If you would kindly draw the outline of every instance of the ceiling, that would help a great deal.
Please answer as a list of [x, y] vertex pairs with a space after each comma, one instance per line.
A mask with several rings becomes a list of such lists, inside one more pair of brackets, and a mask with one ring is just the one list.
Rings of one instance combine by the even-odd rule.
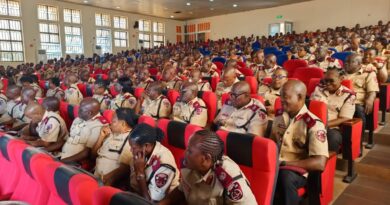
[[[258, 9], [267, 8], [290, 4], [306, 1], [311, 1], [309, 0], [61, 0], [64, 1], [87, 5], [116, 10], [134, 13], [165, 18], [171, 18], [179, 20], [187, 20], [233, 13]], [[174, 13], [178, 11], [182, 13]]]

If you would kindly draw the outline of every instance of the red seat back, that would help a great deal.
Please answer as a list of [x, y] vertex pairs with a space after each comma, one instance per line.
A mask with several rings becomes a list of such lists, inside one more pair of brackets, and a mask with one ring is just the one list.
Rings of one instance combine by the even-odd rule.
[[138, 124], [144, 123], [149, 125], [153, 127], [156, 127], [156, 123], [157, 124], [155, 120], [153, 120], [155, 119], [149, 116], [143, 115], [141, 116], [140, 116], [138, 120]]
[[310, 112], [311, 112], [317, 116], [324, 124], [326, 127], [327, 121], [328, 123], [327, 116], [327, 107], [326, 103], [325, 103], [321, 101], [311, 100], [309, 104], [309, 108]]
[[174, 156], [177, 165], [181, 165], [180, 160], [184, 157], [184, 153], [189, 141], [189, 139], [192, 135], [194, 133], [197, 131], [202, 129], [202, 128], [195, 125], [189, 124], [184, 123], [176, 121], [172, 121], [165, 119], [160, 119], [157, 124], [158, 127], [163, 130], [164, 134], [164, 138], [163, 139], [162, 144], [170, 150]]
[[157, 75], [158, 71], [158, 69], [156, 68], [149, 68], [149, 71], [150, 75], [155, 76]]
[[210, 123], [211, 123], [214, 121], [217, 111], [217, 98], [215, 93], [211, 91], [203, 91], [205, 92], [200, 92], [198, 93], [198, 97], [199, 97], [205, 102], [207, 109], [208, 118], [207, 122]]
[[296, 69], [293, 75], [293, 77], [298, 79], [300, 80], [308, 87], [310, 79], [313, 78], [323, 78], [324, 74], [322, 69], [318, 68], [305, 67], [301, 67]]
[[310, 79], [307, 89], [307, 96], [311, 96], [311, 95], [315, 90], [316, 86], [320, 83], [321, 79], [319, 78], [313, 78], [311, 79]]
[[247, 81], [250, 87], [252, 95], [253, 94], [257, 94], [258, 85], [258, 81], [257, 81], [256, 77], [252, 76], [246, 76], [245, 79], [246, 83]]
[[73, 119], [70, 119], [68, 112], [68, 110], [69, 104], [65, 102], [61, 101], [60, 104], [60, 115], [64, 120], [66, 124], [68, 129], [70, 129], [70, 127], [73, 121]]
[[112, 121], [113, 116], [115, 113], [115, 111], [113, 110], [108, 109], [103, 112], [103, 116], [104, 116], [106, 120], [107, 118], [107, 120], [110, 124]]
[[[239, 69], [241, 69], [246, 68], [246, 64], [244, 62], [238, 61], [237, 64]], [[244, 75], [245, 75], [245, 74], [244, 73]]]
[[49, 197], [49, 191], [47, 187], [42, 183], [36, 179], [36, 173], [34, 168], [37, 166], [43, 166], [48, 163], [53, 161], [53, 158], [51, 156], [32, 147], [26, 147], [24, 150], [22, 146], [22, 149], [17, 149], [13, 156], [15, 161], [17, 162], [18, 169], [21, 171], [20, 177], [17, 184], [15, 189], [11, 197], [11, 200], [23, 201], [28, 203], [37, 205], [42, 204], [46, 204]]
[[245, 76], [252, 76], [253, 78], [253, 74], [254, 75], [252, 70], [248, 68], [244, 67], [245, 68], [239, 68], [238, 70]]
[[112, 96], [115, 97], [120, 93], [115, 90], [115, 86], [113, 85], [109, 87], [109, 91]]
[[218, 83], [220, 82], [220, 77], [213, 77], [212, 76], [210, 85], [213, 91], [215, 91]]
[[177, 100], [180, 95], [181, 94], [177, 91], [173, 89], [169, 89], [167, 92], [167, 97], [170, 102], [172, 106], [176, 103]]
[[345, 80], [342, 81], [341, 84], [351, 90], [353, 90], [353, 82], [350, 80], [345, 79]]
[[8, 87], [8, 80], [9, 79], [5, 78], [0, 79], [2, 80], [3, 86], [3, 91], [6, 91]]
[[127, 192], [123, 192], [123, 191], [112, 187], [104, 186], [99, 188], [98, 188], [94, 194], [93, 195], [93, 205], [119, 205], [123, 204], [136, 205], [152, 205], [152, 203], [146, 200], [140, 196], [134, 193]]
[[225, 146], [225, 154], [238, 164], [246, 177], [249, 180], [252, 191], [256, 198], [258, 204], [272, 204], [273, 197], [276, 185], [277, 174], [278, 154], [276, 145], [272, 140], [248, 134], [242, 134], [229, 132], [218, 129], [217, 133], [224, 142]]
[[218, 61], [214, 62], [214, 63], [217, 67], [218, 70], [221, 71], [223, 70], [224, 64], [220, 62], [216, 62]]
[[263, 78], [262, 83], [265, 85], [271, 85], [272, 83], [272, 78]]
[[84, 98], [87, 97], [86, 85], [83, 83], [78, 83], [77, 86], [82, 94]]
[[145, 90], [143, 89], [145, 88], [140, 87], [138, 87], [134, 89], [134, 96], [138, 99], [142, 96], [142, 92], [143, 94]]
[[320, 201], [321, 205], [326, 205], [330, 203], [333, 199], [334, 189], [334, 178], [336, 167], [336, 165], [337, 155], [330, 155], [328, 160], [327, 161], [326, 166], [324, 170], [321, 175], [321, 189], [322, 193], [320, 196]]
[[283, 63], [283, 67], [288, 71], [288, 77], [292, 77], [296, 69], [302, 67], [307, 67], [307, 62], [305, 60], [295, 59], [290, 59], [292, 60], [288, 60]]

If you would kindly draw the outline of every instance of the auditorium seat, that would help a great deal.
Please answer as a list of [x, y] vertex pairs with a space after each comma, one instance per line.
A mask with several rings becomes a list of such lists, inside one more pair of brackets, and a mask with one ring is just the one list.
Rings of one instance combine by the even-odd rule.
[[254, 75], [252, 70], [249, 68], [243, 67], [245, 68], [238, 68], [238, 69], [243, 75], [247, 77], [252, 76], [253, 78], [253, 74]]
[[198, 98], [200, 98], [205, 102], [207, 109], [208, 118], [207, 123], [210, 124], [213, 122], [216, 116], [217, 110], [217, 98], [215, 93], [211, 91], [201, 91], [199, 92], [198, 93]]
[[379, 116], [379, 108], [380, 102], [379, 98], [376, 98], [374, 101], [372, 114], [366, 115], [366, 121], [367, 119], [366, 126], [366, 130], [368, 130], [369, 131], [368, 136], [368, 141], [365, 147], [368, 149], [369, 149], [373, 148], [374, 144], [374, 131], [378, 128]]
[[290, 60], [286, 60], [288, 61], [284, 62], [283, 66], [288, 73], [288, 77], [292, 77], [296, 69], [302, 67], [307, 67], [307, 62], [304, 60], [296, 59], [292, 59]]
[[267, 47], [265, 48], [264, 49], [264, 54], [265, 56], [269, 54], [273, 54], [275, 52], [280, 50], [276, 47]]
[[203, 77], [202, 80], [204, 81], [208, 81], [210, 83], [210, 87], [213, 89], [211, 90], [215, 92], [217, 85], [220, 81], [220, 77]]
[[282, 66], [283, 66], [284, 62], [286, 62], [288, 60], [288, 56], [287, 55], [283, 53], [283, 54], [276, 56], [277, 58], [277, 65]]
[[386, 121], [386, 113], [390, 108], [390, 83], [381, 83], [379, 84], [380, 92], [379, 90], [380, 106], [380, 110], [382, 114], [381, 118], [381, 122], [380, 125], [385, 125]]
[[167, 97], [170, 102], [172, 106], [176, 103], [177, 100], [180, 95], [181, 94], [177, 91], [173, 89], [169, 89], [167, 92]]
[[77, 86], [80, 91], [82, 94], [85, 99], [87, 97], [86, 84], [82, 83], [78, 83]]
[[14, 191], [20, 177], [21, 171], [18, 167], [16, 162], [12, 156], [17, 150], [23, 149], [29, 145], [20, 140], [14, 138], [10, 136], [5, 135], [1, 132], [2, 137], [0, 137], [0, 150], [1, 154], [0, 161], [0, 173], [1, 171], [0, 178], [0, 200], [9, 199]]
[[166, 119], [160, 119], [157, 123], [158, 127], [163, 130], [164, 134], [164, 138], [163, 139], [162, 144], [166, 147], [171, 151], [175, 158], [176, 164], [178, 165], [182, 164], [180, 162], [183, 157], [184, 157], [184, 153], [189, 141], [189, 139], [192, 135], [194, 133], [197, 131], [202, 129], [202, 128], [195, 125], [183, 123], [181, 122], [168, 120]]
[[94, 94], [94, 84], [87, 84], [86, 87], [86, 96], [88, 97], [92, 97]]
[[225, 58], [221, 57], [216, 57], [212, 59], [212, 61], [213, 63], [218, 62], [223, 63], [221, 64], [225, 64], [226, 60]]
[[218, 70], [221, 71], [223, 70], [224, 64], [221, 62], [215, 61], [217, 62], [213, 62], [217, 67]]
[[339, 52], [335, 53], [330, 57], [337, 59], [339, 59], [340, 60], [344, 63], [347, 57], [353, 53], [351, 52], [347, 52], [348, 51], [344, 52]]
[[242, 134], [218, 130], [217, 133], [224, 142], [225, 146], [225, 154], [228, 156], [238, 164], [249, 182], [258, 204], [273, 204], [273, 197], [276, 186], [278, 168], [278, 154], [276, 145], [272, 140], [248, 134]]
[[245, 76], [245, 79], [244, 80], [249, 84], [251, 92], [251, 94], [257, 94], [258, 84], [258, 80], [257, 82], [256, 76], [255, 78], [252, 74], [252, 76]]
[[1, 78], [1, 80], [3, 84], [2, 92], [3, 90], [5, 92], [7, 90], [8, 86], [8, 79], [6, 78]]
[[82, 172], [72, 168], [59, 162], [49, 162], [44, 168], [43, 172], [39, 172], [38, 177], [39, 180], [44, 182], [45, 186], [47, 186], [50, 192], [50, 193], [47, 205], [63, 205], [67, 204], [80, 205], [92, 205], [93, 194], [97, 189], [99, 185], [97, 181], [92, 177]]
[[323, 78], [324, 74], [322, 69], [318, 68], [306, 67], [300, 67], [295, 70], [293, 76], [291, 77], [299, 79], [301, 81], [308, 87], [310, 79], [313, 78]]
[[113, 85], [109, 87], [109, 92], [114, 99], [115, 97], [120, 93], [116, 91], [115, 86], [116, 85]]
[[146, 115], [141, 115], [138, 119], [138, 124], [144, 123], [149, 125], [153, 127], [156, 127], [156, 123], [157, 124], [155, 120], [153, 120], [155, 119], [151, 117]]
[[112, 187], [105, 186], [98, 188], [95, 193], [94, 191], [93, 198], [93, 205], [120, 205], [124, 204], [129, 205], [152, 205], [152, 203], [148, 201], [136, 194], [128, 192], [125, 192], [119, 189], [114, 188]]
[[49, 191], [47, 187], [42, 183], [36, 179], [37, 171], [40, 169], [35, 169], [39, 166], [44, 166], [48, 163], [53, 161], [53, 159], [50, 155], [35, 148], [29, 146], [22, 149], [20, 148], [15, 150], [13, 157], [14, 161], [17, 162], [17, 166], [20, 171], [20, 177], [13, 193], [10, 200], [27, 202], [32, 205], [39, 205], [46, 204], [49, 197]]
[[114, 114], [115, 114], [115, 111], [110, 109], [106, 109], [108, 110], [105, 110], [102, 114], [109, 123], [112, 123], [112, 119]]
[[145, 90], [145, 89], [141, 87], [138, 87], [134, 89], [134, 96], [137, 100], [140, 99], [140, 98], [144, 92]]
[[156, 68], [149, 68], [149, 72], [151, 76], [156, 76], [158, 72], [158, 69]]

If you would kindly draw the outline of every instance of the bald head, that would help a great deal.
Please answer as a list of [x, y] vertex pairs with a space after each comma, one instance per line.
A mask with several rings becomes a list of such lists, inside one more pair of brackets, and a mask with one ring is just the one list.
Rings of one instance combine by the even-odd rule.
[[53, 96], [49, 96], [51, 97], [47, 97], [44, 99], [42, 104], [44, 108], [48, 111], [58, 112], [60, 103], [59, 99]]
[[294, 117], [304, 105], [305, 103], [306, 96], [307, 90], [305, 85], [302, 81], [296, 80], [289, 80], [282, 86], [281, 91], [281, 97], [283, 109], [292, 117]]
[[264, 64], [266, 68], [272, 68], [276, 65], [276, 61], [277, 59], [275, 55], [273, 54], [269, 54], [265, 57]]
[[250, 89], [250, 85], [245, 81], [240, 81], [236, 83], [235, 83], [232, 88], [232, 90], [236, 91], [240, 93], [247, 93], [249, 94], [251, 90]]
[[26, 104], [30, 102], [30, 101], [34, 101], [35, 99], [36, 92], [34, 92], [36, 91], [32, 88], [27, 87], [29, 88], [25, 88], [22, 90], [22, 94], [21, 98], [22, 102]]
[[350, 74], [357, 72], [361, 67], [362, 61], [362, 56], [358, 54], [352, 53], [346, 59], [344, 65], [345, 71]]
[[37, 103], [33, 102], [34, 103], [29, 103], [26, 107], [24, 111], [24, 114], [34, 123], [38, 123], [42, 120], [46, 110], [45, 110], [43, 106]]
[[10, 85], [10, 87], [9, 85], [6, 91], [6, 94], [7, 98], [14, 100], [14, 99], [18, 98], [21, 94], [21, 88], [18, 86], [14, 85]]
[[100, 110], [100, 105], [99, 101], [91, 97], [87, 97], [89, 98], [85, 98], [81, 101], [79, 109], [79, 117], [84, 120], [89, 120], [98, 114]]

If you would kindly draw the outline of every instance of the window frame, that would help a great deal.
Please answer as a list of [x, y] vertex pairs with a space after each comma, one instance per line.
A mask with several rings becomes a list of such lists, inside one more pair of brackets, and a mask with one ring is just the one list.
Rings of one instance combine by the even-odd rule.
[[[78, 25], [82, 24], [82, 17], [81, 10], [77, 9], [68, 8], [64, 8], [63, 11], [63, 22], [66, 24], [80, 24]], [[70, 19], [71, 21], [69, 22], [65, 20], [65, 10], [69, 10], [71, 12], [70, 15]], [[79, 22], [74, 22], [74, 18], [73, 11], [77, 11], [79, 14]]]
[[[95, 26], [100, 27], [111, 27], [111, 15], [106, 13], [95, 13]], [[108, 25], [104, 25], [103, 22], [104, 22], [103, 20], [103, 16], [108, 16]], [[97, 18], [98, 14], [100, 17], [100, 25], [98, 25], [98, 21]]]
[[[59, 9], [58, 7], [46, 4], [38, 4], [37, 7], [37, 12], [38, 14], [37, 19], [40, 21], [47, 21], [58, 22], [59, 20]], [[56, 18], [55, 20], [49, 19], [49, 7], [51, 8], [55, 8], [56, 10]], [[46, 17], [45, 19], [41, 19], [40, 17], [40, 13], [39, 8], [41, 6], [46, 7]]]
[[[102, 49], [102, 53], [112, 53], [113, 49], [112, 36], [112, 30], [109, 28], [96, 28], [96, 38], [95, 42], [97, 46], [101, 46]], [[107, 39], [110, 44], [109, 51], [105, 51], [104, 52], [103, 47], [107, 47], [106, 46], [102, 46], [103, 45], [98, 44], [98, 38], [102, 38], [103, 37], [98, 37], [98, 30], [102, 30], [101, 31], [103, 30], [108, 31], [109, 35], [110, 33], [109, 39]]]
[[[82, 28], [81, 26], [73, 25], [65, 25], [64, 28], [65, 46], [65, 53], [68, 54], [80, 54], [84, 53], [83, 38]], [[71, 38], [78, 37], [80, 38], [80, 45], [74, 44], [67, 42], [67, 37], [73, 37]], [[73, 47], [75, 46], [79, 46], [79, 52], [68, 52], [68, 47]], [[74, 34], [73, 29], [76, 28], [80, 29], [80, 34], [78, 35]], [[72, 29], [71, 34], [67, 34], [67, 30], [66, 27], [68, 27]]]
[[[2, 50], [0, 45], [0, 62], [24, 62], [25, 57], [24, 54], [25, 53], [24, 50], [23, 33], [23, 29], [22, 20], [18, 19], [5, 18], [1, 18], [0, 20], [3, 20], [8, 21], [8, 29], [4, 29], [0, 28], [0, 31], [7, 31], [9, 34], [9, 40], [0, 40], [0, 42], [9, 42], [11, 46], [11, 50]], [[10, 22], [11, 21], [15, 21], [19, 22], [20, 28], [20, 30], [11, 29]], [[16, 42], [21, 43], [21, 51], [13, 51], [12, 46], [13, 44], [11, 43]], [[13, 31], [20, 32], [20, 40], [12, 40], [12, 37], [11, 32]], [[1, 53], [11, 53], [11, 60], [3, 60]], [[21, 53], [22, 55], [22, 59], [20, 60], [15, 60], [14, 53]]]

